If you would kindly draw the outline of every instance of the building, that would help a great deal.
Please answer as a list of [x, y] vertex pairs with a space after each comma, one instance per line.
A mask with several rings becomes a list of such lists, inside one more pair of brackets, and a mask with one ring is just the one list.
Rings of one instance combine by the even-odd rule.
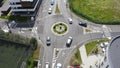
[[4, 0], [0, 0], [0, 8], [2, 5], [2, 1]]
[[119, 54], [120, 50], [120, 36], [118, 36], [114, 38], [110, 43], [110, 45], [109, 45], [105, 54], [105, 56], [102, 60], [100, 64], [100, 68], [120, 68], [120, 52]]
[[42, 1], [43, 0], [9, 0], [10, 5], [11, 9], [11, 11], [12, 13], [10, 14], [15, 15], [28, 16], [35, 16], [37, 12]]
[[5, 0], [3, 3], [3, 0], [0, 0], [0, 16], [3, 15], [7, 15], [8, 14], [10, 10], [10, 6], [8, 0]]

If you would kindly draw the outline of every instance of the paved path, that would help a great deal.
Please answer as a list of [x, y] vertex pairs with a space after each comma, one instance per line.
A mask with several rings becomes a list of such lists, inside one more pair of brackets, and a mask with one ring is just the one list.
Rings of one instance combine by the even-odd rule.
[[86, 51], [86, 49], [84, 45], [79, 48], [82, 61], [83, 64], [86, 63], [87, 56]]
[[87, 56], [86, 49], [84, 45], [79, 48], [82, 62], [82, 65], [80, 65], [84, 68], [90, 68], [91, 65], [92, 67], [93, 68], [97, 68], [98, 63], [99, 65], [100, 59], [103, 57], [98, 54], [99, 55], [93, 55]]
[[108, 38], [109, 39], [111, 39], [111, 33], [110, 35], [111, 29], [109, 28], [105, 25], [103, 25], [102, 28], [103, 28], [103, 32], [104, 36]]

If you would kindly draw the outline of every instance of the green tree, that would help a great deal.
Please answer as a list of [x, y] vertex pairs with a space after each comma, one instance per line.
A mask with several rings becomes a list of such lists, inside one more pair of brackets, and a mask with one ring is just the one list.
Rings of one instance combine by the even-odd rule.
[[38, 44], [36, 38], [32, 37], [30, 40], [30, 44], [34, 45], [35, 50], [36, 49]]

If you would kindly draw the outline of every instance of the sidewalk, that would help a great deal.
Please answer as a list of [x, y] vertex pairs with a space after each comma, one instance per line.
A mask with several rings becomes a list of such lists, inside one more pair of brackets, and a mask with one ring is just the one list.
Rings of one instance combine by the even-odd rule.
[[85, 46], [84, 45], [79, 48], [79, 49], [81, 57], [82, 63], [85, 64], [86, 62], [87, 57], [86, 50]]
[[89, 67], [94, 68], [98, 68], [100, 61], [102, 58], [103, 57], [99, 55], [101, 54], [96, 54], [95, 56], [95, 54], [88, 56], [87, 57], [85, 46], [84, 45], [79, 48], [82, 62], [81, 67], [86, 68], [91, 68]]
[[89, 58], [86, 59], [86, 63], [82, 64], [81, 66], [84, 68], [90, 68], [91, 65], [91, 68], [98, 68], [100, 60], [102, 57], [103, 56], [97, 55], [91, 55], [87, 57]]

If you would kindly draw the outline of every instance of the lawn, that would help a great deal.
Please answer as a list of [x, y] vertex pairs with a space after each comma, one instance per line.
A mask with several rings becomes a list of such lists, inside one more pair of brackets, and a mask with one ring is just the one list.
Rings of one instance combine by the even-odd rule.
[[40, 46], [37, 46], [36, 50], [34, 51], [32, 56], [30, 58], [29, 56], [27, 68], [33, 68], [37, 66], [38, 61], [35, 61], [39, 59], [40, 51]]
[[56, 4], [56, 8], [55, 13], [60, 13], [60, 11], [58, 5], [59, 4]]
[[33, 54], [33, 58], [38, 60], [39, 59], [40, 51], [40, 46], [37, 46], [37, 47]]
[[36, 60], [39, 60], [40, 52], [40, 46], [38, 44], [36, 39], [34, 38], [31, 39], [31, 44], [32, 42], [35, 46], [36, 47], [32, 55], [33, 56], [30, 56], [27, 62], [28, 62], [27, 67], [25, 68], [35, 68], [37, 65], [38, 61]]
[[81, 57], [79, 49], [77, 49], [71, 58], [70, 62], [70, 66], [80, 66], [81, 62], [82, 64]]
[[0, 18], [10, 20], [8, 21], [13, 21], [13, 20], [18, 23], [28, 22], [26, 21], [31, 19], [29, 18], [31, 17], [19, 16], [10, 16], [2, 15], [4, 16], [0, 16]]
[[99, 24], [120, 24], [120, 7], [119, 9], [120, 5], [120, 0], [69, 0], [70, 6], [71, 11], [72, 11], [79, 16], [83, 17], [84, 18]]
[[93, 41], [88, 43], [85, 45], [87, 54], [88, 55], [94, 50], [92, 49], [96, 49], [96, 45], [102, 43], [102, 42], [106, 42], [110, 41], [106, 39], [106, 40]]
[[26, 62], [27, 57], [28, 59], [28, 48], [26, 51], [26, 47], [21, 47], [20, 45], [18, 46], [19, 45], [7, 44], [9, 43], [5, 44], [7, 43], [1, 43], [0, 41], [0, 68], [20, 68], [21, 65], [24, 60]]

